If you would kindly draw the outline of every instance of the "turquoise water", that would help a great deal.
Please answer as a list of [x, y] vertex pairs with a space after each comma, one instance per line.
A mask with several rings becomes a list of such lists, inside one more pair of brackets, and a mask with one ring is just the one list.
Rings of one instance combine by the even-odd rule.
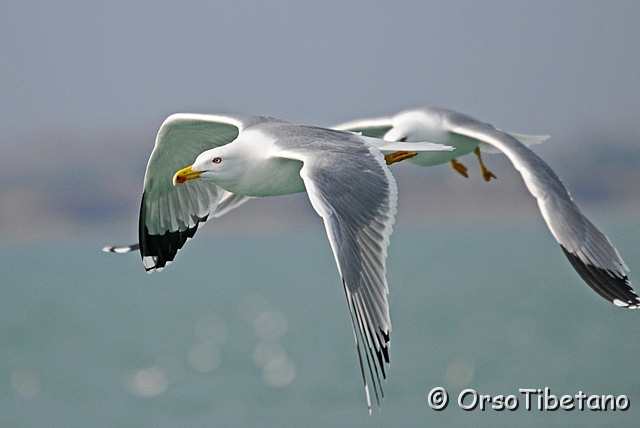
[[[388, 269], [392, 323], [391, 362], [382, 407], [368, 416], [344, 295], [326, 238], [319, 222], [317, 230], [262, 237], [221, 237], [206, 232], [193, 241], [164, 272], [146, 275], [137, 255], [101, 254], [100, 247], [111, 242], [93, 241], [0, 246], [0, 427], [286, 427], [309, 426], [635, 426], [640, 416], [639, 312], [620, 309], [598, 297], [578, 278], [542, 223], [501, 227], [482, 225], [455, 230], [414, 229], [397, 225], [389, 252]], [[546, 388], [554, 395], [626, 395], [631, 403], [627, 411], [545, 411], [525, 409], [525, 397], [518, 388]], [[604, 227], [632, 269], [631, 279], [640, 286], [640, 229], [636, 223]], [[461, 410], [456, 396], [466, 387], [486, 395], [515, 395], [519, 401], [518, 410]], [[450, 402], [447, 408], [437, 412], [428, 406], [429, 391], [437, 386], [447, 388]]]

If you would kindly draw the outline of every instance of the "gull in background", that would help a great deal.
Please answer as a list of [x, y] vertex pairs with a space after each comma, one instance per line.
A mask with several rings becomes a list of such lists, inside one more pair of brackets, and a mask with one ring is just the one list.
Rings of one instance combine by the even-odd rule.
[[406, 161], [422, 166], [429, 166], [449, 162], [454, 169], [466, 176], [467, 169], [457, 160], [458, 156], [474, 152], [478, 158], [483, 178], [487, 181], [496, 177], [486, 167], [482, 161], [480, 150], [504, 153], [520, 173], [529, 191], [537, 200], [541, 213], [551, 232], [574, 268], [587, 284], [597, 293], [617, 306], [635, 309], [640, 305], [640, 299], [632, 288], [626, 273], [629, 269], [609, 240], [579, 209], [555, 172], [527, 146], [545, 140], [548, 136], [530, 136], [500, 131], [491, 125], [459, 112], [440, 108], [426, 107], [406, 110], [392, 116], [352, 121], [335, 126], [334, 129], [346, 130], [366, 136], [382, 138], [386, 140], [403, 142], [426, 141], [454, 146], [456, 151], [434, 153], [429, 156], [418, 154]]
[[[177, 114], [167, 118], [160, 128], [146, 171], [139, 220], [139, 248], [145, 269], [150, 272], [160, 270], [170, 263], [188, 239], [193, 237], [200, 223], [205, 222], [211, 213], [220, 215], [250, 197], [276, 196], [306, 191], [314, 209], [322, 217], [346, 295], [369, 411], [371, 407], [368, 377], [371, 381], [378, 406], [383, 395], [381, 378], [386, 378], [385, 365], [389, 363], [390, 324], [386, 272], [387, 249], [396, 213], [397, 189], [395, 180], [386, 165], [414, 156], [419, 152], [449, 150], [453, 148], [429, 143], [392, 142], [343, 131], [293, 124], [276, 119], [257, 116]], [[136, 247], [105, 248], [106, 251], [125, 252]]]

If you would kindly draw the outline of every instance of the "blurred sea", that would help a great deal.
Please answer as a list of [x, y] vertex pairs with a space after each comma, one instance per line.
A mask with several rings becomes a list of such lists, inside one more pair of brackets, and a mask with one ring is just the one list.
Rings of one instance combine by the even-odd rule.
[[[102, 254], [100, 246], [119, 242], [90, 240], [0, 245], [0, 427], [310, 427], [521, 426], [635, 426], [640, 418], [639, 312], [620, 309], [600, 298], [580, 280], [542, 222], [501, 226], [485, 223], [453, 229], [413, 228], [397, 223], [389, 250], [388, 271], [392, 325], [391, 361], [382, 406], [368, 416], [345, 298], [320, 218], [315, 228], [272, 236], [217, 236], [207, 230], [187, 245], [172, 265], [160, 273], [146, 274], [137, 255]], [[626, 395], [631, 403], [628, 411], [552, 411], [526, 410], [520, 388], [542, 389], [549, 386], [553, 395]], [[632, 283], [640, 290], [640, 222], [601, 225], [630, 266]], [[516, 411], [463, 411], [457, 404], [457, 395], [466, 387], [489, 395], [515, 395], [521, 403]], [[449, 392], [449, 407], [439, 412], [428, 407], [428, 392], [439, 385]]]

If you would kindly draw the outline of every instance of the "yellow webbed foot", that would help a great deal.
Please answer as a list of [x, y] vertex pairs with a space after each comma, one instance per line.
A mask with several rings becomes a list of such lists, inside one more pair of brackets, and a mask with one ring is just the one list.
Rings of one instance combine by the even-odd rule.
[[417, 155], [417, 153], [416, 152], [404, 151], [399, 151], [385, 155], [385, 160], [387, 165], [390, 165], [394, 163], [399, 162], [403, 160], [411, 158]]
[[493, 177], [493, 179], [497, 179], [497, 177], [490, 171], [486, 168], [485, 167], [481, 167], [481, 173], [485, 181], [490, 181]]
[[492, 178], [497, 179], [497, 178], [492, 172], [487, 169], [482, 160], [480, 149], [481, 148], [477, 147], [473, 150], [478, 159], [480, 166], [480, 170], [483, 177], [485, 181], [489, 182]]
[[467, 178], [468, 178], [468, 168], [463, 164], [456, 159], [455, 158], [450, 161], [450, 166], [457, 172], [463, 176]]

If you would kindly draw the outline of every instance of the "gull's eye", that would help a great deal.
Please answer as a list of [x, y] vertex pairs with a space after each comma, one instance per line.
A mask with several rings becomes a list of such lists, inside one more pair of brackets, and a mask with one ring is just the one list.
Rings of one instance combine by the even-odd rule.
[[222, 162], [222, 159], [220, 157], [214, 157], [212, 161], [214, 164], [218, 164]]
[[407, 136], [403, 137], [398, 141], [401, 142], [405, 142], [407, 141], [407, 137], [405, 137]]

